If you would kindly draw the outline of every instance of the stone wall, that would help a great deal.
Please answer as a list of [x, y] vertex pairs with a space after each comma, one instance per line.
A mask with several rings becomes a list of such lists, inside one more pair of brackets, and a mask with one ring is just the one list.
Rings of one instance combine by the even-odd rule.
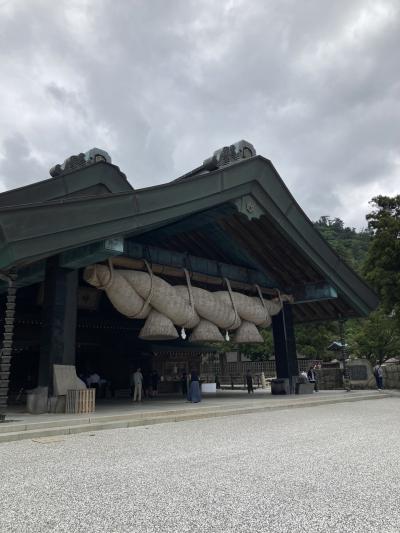
[[373, 374], [373, 370], [370, 362], [366, 359], [352, 359], [347, 362], [347, 368], [349, 372], [351, 380], [351, 388], [354, 390], [362, 390], [367, 389], [376, 388], [376, 382]]
[[342, 370], [339, 368], [323, 368], [316, 371], [318, 378], [318, 385], [320, 390], [330, 390], [339, 389], [343, 388], [343, 379]]
[[[376, 389], [376, 382], [373, 374], [372, 367], [368, 361], [364, 360], [352, 360], [348, 366], [351, 371], [352, 376], [351, 383], [352, 390], [363, 389]], [[319, 388], [323, 390], [343, 389], [343, 371], [338, 368], [324, 368], [317, 371], [319, 378]], [[400, 389], [400, 364], [390, 364], [382, 366], [383, 372], [384, 388], [391, 389]], [[365, 368], [365, 376], [361, 368], [364, 364]]]
[[393, 389], [400, 389], [400, 364], [389, 364], [383, 367], [383, 380], [384, 388]]
[[[218, 363], [203, 363], [201, 367], [201, 373], [205, 378], [214, 379], [216, 373], [223, 384], [232, 382], [232, 377], [235, 383], [243, 383], [243, 377], [248, 370], [252, 372], [256, 385], [260, 374], [264, 372], [266, 378], [275, 377], [275, 361], [266, 361], [262, 362], [248, 362], [226, 363], [222, 366]], [[351, 388], [356, 390], [359, 389], [376, 389], [376, 383], [373, 374], [372, 365], [365, 359], [351, 360], [346, 363], [351, 374]], [[321, 368], [317, 373], [319, 380], [319, 388], [323, 390], [343, 389], [343, 371], [339, 368]], [[384, 388], [391, 388], [400, 389], [400, 364], [389, 364], [382, 367], [384, 374]], [[299, 360], [299, 371], [303, 370], [307, 371], [310, 365], [314, 361], [307, 361]]]

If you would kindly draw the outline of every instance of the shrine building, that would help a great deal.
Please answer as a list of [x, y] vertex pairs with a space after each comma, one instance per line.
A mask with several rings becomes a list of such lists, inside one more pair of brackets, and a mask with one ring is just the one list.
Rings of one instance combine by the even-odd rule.
[[[79, 375], [94, 371], [106, 376], [116, 390], [128, 387], [130, 373], [138, 366], [150, 370], [155, 367], [165, 379], [165, 392], [170, 375], [197, 367], [200, 355], [211, 349], [206, 341], [223, 340], [228, 336], [239, 341], [239, 324], [246, 324], [252, 334], [242, 342], [257, 338], [259, 328], [271, 324], [274, 341], [277, 377], [292, 380], [298, 373], [294, 324], [367, 316], [379, 304], [376, 295], [356, 273], [340, 258], [315, 228], [291, 194], [269, 159], [257, 154], [250, 143], [242, 141], [219, 150], [196, 169], [166, 184], [136, 189], [106, 152], [96, 149], [72, 157], [51, 169], [49, 178], [0, 194], [0, 270], [2, 350], [0, 358], [0, 414], [20, 390], [39, 386], [53, 388], [53, 364], [75, 365]], [[265, 321], [248, 319], [245, 311], [238, 309], [242, 302], [254, 305], [257, 313], [265, 312]], [[210, 295], [210, 317], [200, 301], [197, 295]], [[158, 320], [162, 326], [159, 333], [146, 333]], [[179, 314], [183, 308], [194, 314], [187, 322]], [[165, 299], [157, 293], [159, 285], [165, 288]], [[137, 311], [130, 311], [135, 299], [138, 303]], [[176, 297], [178, 302], [174, 308], [171, 298]]]

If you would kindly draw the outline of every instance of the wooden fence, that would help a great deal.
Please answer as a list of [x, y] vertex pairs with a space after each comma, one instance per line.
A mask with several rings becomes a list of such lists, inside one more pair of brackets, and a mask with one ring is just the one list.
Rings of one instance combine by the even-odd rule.
[[[257, 361], [255, 362], [237, 362], [220, 364], [219, 362], [211, 363], [203, 363], [200, 370], [203, 380], [213, 382], [217, 375], [221, 385], [245, 385], [245, 375], [249, 370], [253, 376], [254, 386], [261, 386], [261, 374], [264, 373], [266, 379], [268, 379], [276, 377], [276, 370], [275, 361]], [[316, 360], [308, 360], [298, 359], [299, 371], [307, 371], [311, 365], [316, 363]]]

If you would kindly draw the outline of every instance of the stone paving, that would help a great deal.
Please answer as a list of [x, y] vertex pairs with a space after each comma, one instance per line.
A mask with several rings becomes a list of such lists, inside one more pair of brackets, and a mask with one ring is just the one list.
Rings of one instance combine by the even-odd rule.
[[2, 533], [30, 533], [55, 532], [59, 533], [202, 532], [305, 532], [398, 533], [400, 529], [400, 457], [398, 450], [400, 434], [399, 418], [400, 396], [374, 400], [263, 412], [245, 415], [99, 432], [3, 444], [0, 448], [1, 497], [0, 529]]
[[250, 396], [242, 391], [218, 391], [217, 395], [206, 397], [200, 404], [192, 404], [181, 397], [162, 397], [141, 403], [133, 403], [129, 400], [101, 401], [96, 407], [96, 412], [88, 414], [52, 414], [32, 415], [25, 412], [24, 406], [11, 407], [8, 411], [6, 423], [0, 424], [0, 443], [47, 436], [66, 435], [91, 431], [133, 427], [169, 422], [187, 421], [189, 420], [245, 414], [267, 410], [294, 408], [330, 403], [359, 401], [363, 399], [385, 398], [393, 392], [363, 391], [353, 391], [349, 393], [342, 390], [332, 391], [304, 395], [272, 396], [270, 392], [258, 389], [255, 394]]

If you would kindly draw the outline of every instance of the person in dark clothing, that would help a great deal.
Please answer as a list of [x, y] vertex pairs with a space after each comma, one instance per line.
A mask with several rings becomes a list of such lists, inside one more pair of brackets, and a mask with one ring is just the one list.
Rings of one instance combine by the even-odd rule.
[[150, 390], [151, 381], [151, 377], [149, 371], [147, 371], [147, 370], [143, 372], [143, 381], [142, 386], [143, 384], [143, 397], [147, 399], [151, 397]]
[[254, 394], [253, 382], [253, 378], [251, 373], [249, 369], [246, 374], [246, 382], [248, 394]]
[[152, 373], [151, 378], [152, 396], [154, 397], [158, 396], [159, 375], [156, 369]]
[[383, 390], [383, 370], [380, 362], [376, 360], [376, 364], [373, 371], [376, 382], [376, 383], [378, 390]]
[[310, 383], [314, 383], [314, 390], [315, 392], [319, 392], [318, 381], [318, 376], [316, 372], [316, 365], [311, 365], [307, 373], [308, 380]]
[[187, 374], [185, 370], [182, 374], [181, 379], [181, 384], [182, 396], [187, 397], [188, 387], [187, 388], [187, 383], [188, 379], [187, 378]]
[[201, 402], [201, 398], [200, 381], [199, 377], [196, 371], [192, 371], [191, 374], [190, 379], [190, 383], [189, 400], [193, 403], [197, 403]]

